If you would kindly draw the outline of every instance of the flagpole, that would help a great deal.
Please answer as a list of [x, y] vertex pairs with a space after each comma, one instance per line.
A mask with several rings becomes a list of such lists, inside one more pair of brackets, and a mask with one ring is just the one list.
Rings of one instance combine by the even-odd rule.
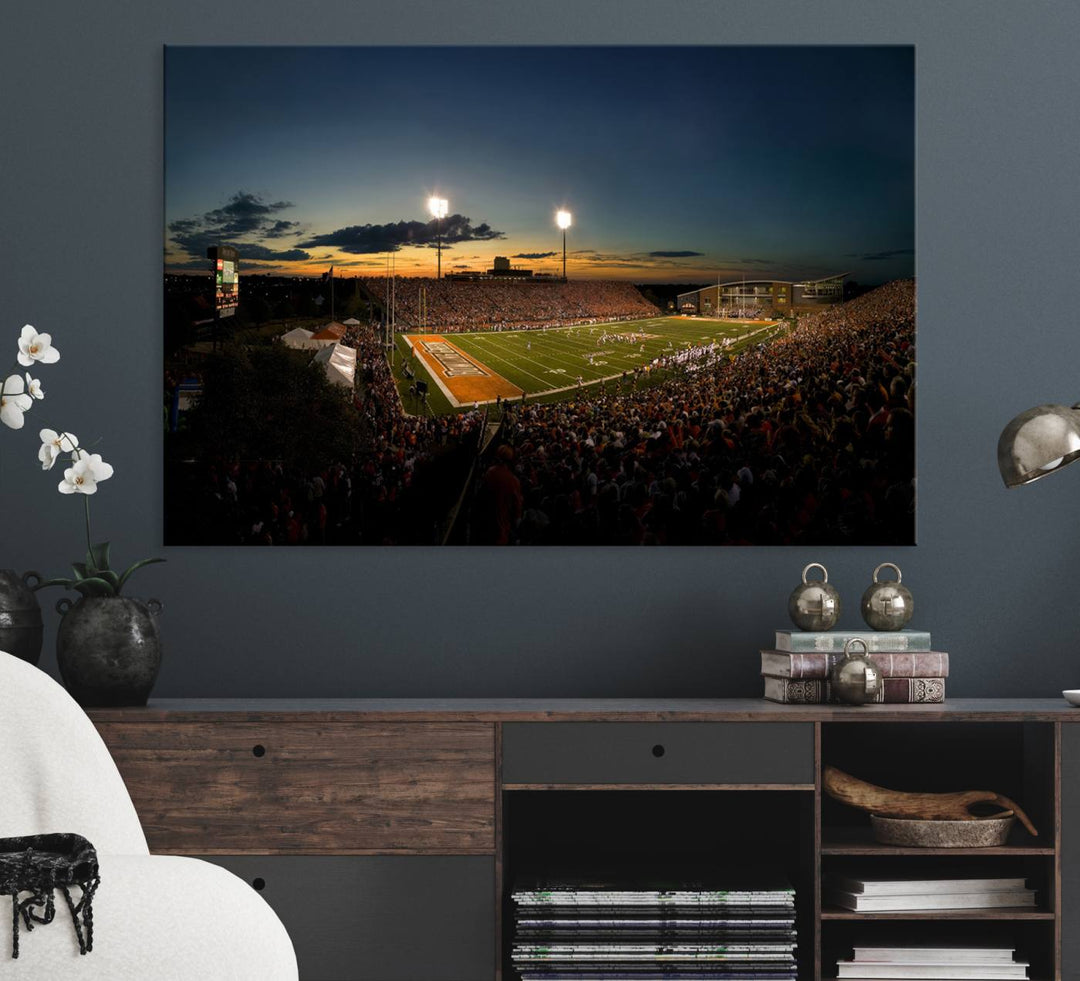
[[331, 303], [331, 320], [333, 323], [336, 319], [335, 315], [334, 296], [334, 266], [331, 264], [330, 271]]

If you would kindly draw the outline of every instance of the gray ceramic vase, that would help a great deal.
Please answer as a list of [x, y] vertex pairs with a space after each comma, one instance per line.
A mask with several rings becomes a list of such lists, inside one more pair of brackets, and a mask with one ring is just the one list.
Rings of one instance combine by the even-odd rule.
[[43, 639], [43, 624], [40, 606], [28, 580], [35, 579], [40, 581], [40, 575], [30, 571], [21, 576], [12, 570], [0, 570], [0, 650], [35, 665], [39, 662]]
[[64, 596], [55, 607], [63, 615], [57, 637], [57, 659], [63, 683], [75, 700], [84, 707], [135, 706], [145, 705], [159, 673], [162, 651], [157, 621], [163, 605], [157, 600], [144, 601], [122, 597], [86, 597], [75, 602]]

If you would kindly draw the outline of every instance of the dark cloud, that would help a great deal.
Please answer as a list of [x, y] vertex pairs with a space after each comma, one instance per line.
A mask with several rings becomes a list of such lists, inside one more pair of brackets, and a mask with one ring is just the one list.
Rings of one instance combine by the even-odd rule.
[[217, 229], [220, 234], [227, 237], [255, 232], [266, 234], [267, 225], [273, 226], [271, 216], [278, 212], [292, 207], [291, 202], [281, 201], [270, 203], [264, 202], [259, 195], [243, 191], [239, 191], [230, 198], [228, 203], [222, 207], [206, 213], [203, 217], [204, 223]]
[[705, 254], [699, 252], [687, 250], [679, 251], [652, 251], [646, 254], [650, 257], [663, 258], [683, 258], [701, 256]]
[[533, 260], [546, 258], [558, 255], [558, 252], [541, 252], [539, 253], [521, 253], [515, 254], [510, 258], [528, 259]]
[[303, 248], [330, 246], [351, 254], [395, 252], [406, 247], [424, 247], [436, 245], [440, 234], [444, 248], [458, 242], [501, 239], [506, 237], [503, 232], [495, 230], [486, 222], [473, 226], [469, 217], [456, 214], [437, 222], [403, 221], [378, 225], [371, 224], [347, 226], [331, 232], [312, 236], [297, 245]]
[[[287, 201], [266, 202], [260, 195], [241, 190], [232, 195], [225, 205], [196, 217], [173, 220], [168, 226], [171, 241], [193, 262], [205, 261], [206, 249], [211, 246], [228, 244], [236, 248], [242, 260], [260, 262], [275, 262], [311, 259], [310, 253], [299, 248], [276, 250], [250, 239], [278, 238], [296, 232], [300, 223], [274, 217], [294, 205]], [[181, 268], [182, 263], [170, 263], [173, 267]]]
[[291, 234], [297, 234], [300, 227], [300, 223], [295, 221], [278, 220], [268, 229], [262, 232], [263, 236], [267, 238], [276, 238]]
[[846, 254], [850, 258], [855, 258], [861, 261], [875, 261], [886, 260], [897, 257], [914, 255], [914, 249], [910, 248], [906, 248], [872, 253], [858, 253]]

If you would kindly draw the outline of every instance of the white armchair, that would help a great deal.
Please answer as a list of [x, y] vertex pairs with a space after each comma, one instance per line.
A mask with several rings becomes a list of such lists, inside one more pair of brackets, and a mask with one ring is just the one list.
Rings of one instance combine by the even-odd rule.
[[70, 831], [86, 837], [97, 849], [102, 881], [94, 898], [94, 949], [80, 956], [76, 935], [62, 902], [53, 923], [20, 933], [20, 957], [12, 959], [10, 898], [0, 896], [0, 981], [65, 981], [69, 978], [120, 981], [296, 981], [298, 974], [293, 947], [281, 922], [251, 886], [220, 867], [191, 858], [150, 855], [140, 822], [118, 771], [98, 733], [83, 711], [57, 683], [34, 667], [0, 651], [0, 838]]

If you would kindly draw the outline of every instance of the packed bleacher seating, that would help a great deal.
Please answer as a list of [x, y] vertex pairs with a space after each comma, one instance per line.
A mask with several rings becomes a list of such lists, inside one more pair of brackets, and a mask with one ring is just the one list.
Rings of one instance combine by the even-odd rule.
[[[827, 311], [804, 316], [786, 334], [734, 355], [715, 343], [668, 354], [596, 392], [585, 391], [562, 403], [501, 405], [503, 428], [477, 473], [462, 525], [473, 544], [900, 544], [914, 540], [914, 281], [896, 281]], [[486, 416], [484, 410], [434, 417], [419, 404], [404, 412], [376, 325], [352, 326], [343, 341], [357, 350], [356, 414], [360, 453], [311, 473], [287, 462], [210, 460], [181, 485], [206, 541], [252, 544], [426, 544], [440, 541], [448, 509], [471, 469]], [[526, 289], [549, 289], [551, 284], [519, 284]]]
[[[394, 290], [396, 323], [399, 330], [413, 330], [420, 327], [437, 332], [458, 332], [484, 330], [515, 330], [646, 318], [659, 315], [660, 311], [631, 284], [607, 281], [536, 282], [487, 280], [461, 281], [446, 279], [398, 277]], [[375, 302], [385, 304], [386, 280], [376, 277], [365, 277], [359, 281]], [[426, 292], [426, 320], [421, 307], [421, 290]]]
[[615, 391], [562, 403], [515, 406], [506, 413], [498, 453], [478, 484], [472, 508], [472, 535], [475, 542], [538, 544], [895, 544], [914, 541], [914, 281], [892, 282], [841, 306], [803, 317], [787, 335], [691, 373], [675, 371], [667, 381], [640, 390], [632, 378]]
[[183, 478], [197, 483], [184, 487], [192, 512], [199, 514], [199, 540], [250, 545], [371, 544], [429, 544], [438, 542], [448, 503], [460, 489], [471, 466], [485, 414], [481, 409], [450, 416], [408, 415], [403, 411], [375, 326], [351, 327], [343, 341], [357, 350], [357, 385], [354, 402], [363, 451], [353, 460], [342, 460], [312, 473], [283, 461], [240, 462], [216, 459]]

